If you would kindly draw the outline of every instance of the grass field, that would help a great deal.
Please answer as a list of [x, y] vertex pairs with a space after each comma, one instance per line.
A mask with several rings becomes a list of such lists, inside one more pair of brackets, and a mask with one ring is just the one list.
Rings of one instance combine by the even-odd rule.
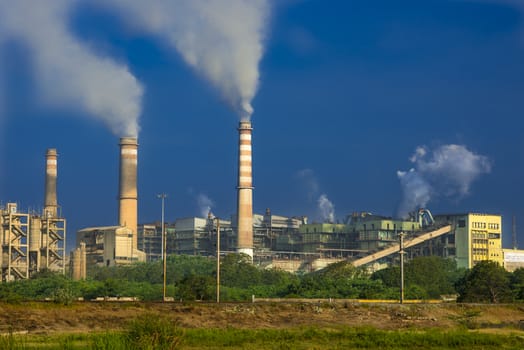
[[131, 322], [127, 329], [121, 332], [91, 333], [46, 336], [38, 335], [8, 335], [0, 338], [0, 349], [94, 349], [98, 350], [159, 349], [361, 349], [479, 349], [487, 350], [524, 349], [524, 337], [516, 334], [488, 334], [464, 329], [452, 331], [442, 331], [433, 329], [421, 330], [380, 330], [369, 327], [353, 328], [349, 327], [329, 328], [312, 327], [283, 329], [188, 329], [180, 328], [166, 320], [150, 317], [145, 317]]
[[0, 350], [19, 349], [127, 349], [315, 349], [481, 349], [485, 350], [524, 349], [524, 304], [506, 305], [415, 304], [411, 305], [354, 303], [335, 301], [330, 303], [314, 301], [283, 302], [211, 304], [195, 303], [76, 303], [66, 306], [50, 303], [0, 304]]

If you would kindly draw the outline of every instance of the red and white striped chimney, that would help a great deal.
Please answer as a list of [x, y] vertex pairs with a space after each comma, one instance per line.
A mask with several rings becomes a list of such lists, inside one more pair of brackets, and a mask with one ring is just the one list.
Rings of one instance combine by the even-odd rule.
[[57, 217], [57, 209], [58, 205], [57, 200], [57, 153], [56, 149], [47, 149], [46, 156], [46, 165], [45, 188], [44, 209], [44, 213], [45, 217]]
[[241, 121], [238, 128], [239, 134], [239, 162], [238, 175], [237, 228], [237, 252], [246, 254], [253, 258], [253, 218], [252, 197], [253, 193], [252, 176], [252, 129], [250, 121]]
[[120, 138], [120, 167], [119, 190], [119, 226], [125, 226], [132, 230], [133, 238], [133, 245], [134, 249], [137, 249], [137, 205], [138, 200], [137, 195], [137, 161], [138, 145], [137, 138], [128, 137]]

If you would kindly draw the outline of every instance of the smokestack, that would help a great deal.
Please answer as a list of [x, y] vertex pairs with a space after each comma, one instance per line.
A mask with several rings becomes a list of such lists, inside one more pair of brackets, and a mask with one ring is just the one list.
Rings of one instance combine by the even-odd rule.
[[45, 188], [44, 209], [44, 213], [45, 217], [57, 217], [57, 183], [57, 153], [56, 149], [48, 149], [46, 155], [46, 167]]
[[136, 138], [128, 137], [120, 138], [120, 167], [119, 190], [119, 225], [128, 227], [132, 230], [133, 238], [133, 249], [137, 249], [137, 161], [138, 143]]
[[237, 227], [238, 238], [237, 239], [237, 252], [246, 254], [253, 258], [253, 220], [252, 197], [253, 188], [252, 183], [252, 144], [251, 140], [252, 134], [252, 129], [250, 121], [241, 121], [238, 128], [239, 134], [239, 161], [238, 176]]

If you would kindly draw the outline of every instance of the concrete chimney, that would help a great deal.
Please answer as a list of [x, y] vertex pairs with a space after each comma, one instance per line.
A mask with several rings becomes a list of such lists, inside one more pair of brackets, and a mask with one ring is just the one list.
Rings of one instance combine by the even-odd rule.
[[237, 228], [237, 252], [246, 254], [253, 258], [253, 220], [252, 197], [253, 192], [252, 179], [252, 129], [250, 121], [241, 121], [238, 128], [239, 134], [239, 162], [238, 175]]
[[58, 208], [57, 199], [57, 153], [56, 149], [48, 149], [46, 155], [46, 168], [45, 187], [44, 210], [44, 217], [57, 217], [57, 206]]
[[137, 161], [138, 143], [136, 138], [126, 137], [120, 138], [120, 167], [119, 190], [119, 226], [125, 226], [132, 230], [133, 238], [133, 249], [137, 249]]

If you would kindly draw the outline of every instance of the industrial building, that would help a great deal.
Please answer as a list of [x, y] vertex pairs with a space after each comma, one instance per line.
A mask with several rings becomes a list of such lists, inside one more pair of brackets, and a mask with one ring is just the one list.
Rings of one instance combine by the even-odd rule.
[[503, 257], [504, 255], [503, 262], [504, 260], [503, 265], [506, 270], [510, 272], [512, 272], [519, 268], [524, 268], [524, 250], [512, 249], [502, 249]]
[[8, 203], [5, 208], [0, 209], [0, 226], [2, 241], [2, 281], [6, 282], [18, 279], [27, 279], [29, 276], [29, 235], [30, 215], [26, 213], [19, 213], [15, 203]]
[[[210, 213], [207, 218], [192, 217], [176, 219], [174, 223], [165, 223], [167, 254], [178, 254], [208, 256], [216, 256], [217, 227], [220, 232], [220, 244], [222, 253], [230, 253], [237, 252], [237, 242], [236, 227], [237, 219], [236, 215], [232, 215], [230, 220], [213, 217]], [[274, 215], [267, 208], [264, 215], [254, 214], [252, 219], [253, 225], [253, 251], [257, 259], [268, 258], [279, 252], [275, 251], [278, 245], [277, 241], [279, 237], [292, 236], [298, 233], [300, 225], [307, 223], [307, 217], [289, 217]], [[138, 241], [139, 249], [145, 253], [147, 262], [161, 259], [161, 224], [158, 222], [149, 224], [142, 224], [138, 226]]]
[[231, 221], [222, 219], [214, 218], [209, 215], [208, 218], [196, 218], [198, 217], [177, 219], [175, 222], [175, 233], [172, 245], [174, 247], [173, 252], [177, 254], [212, 256], [216, 256], [216, 249], [217, 236], [216, 232], [217, 224], [217, 220], [219, 221], [221, 246], [224, 251], [234, 252], [232, 241], [233, 237], [231, 227]]
[[[308, 260], [313, 267], [312, 259], [351, 259], [356, 266], [373, 264], [373, 268], [380, 268], [398, 259], [399, 237], [404, 237], [407, 257], [436, 255], [455, 259], [459, 267], [471, 268], [477, 262], [488, 259], [503, 263], [501, 215], [473, 213], [433, 216], [427, 209], [414, 211], [409, 218], [404, 220], [376, 215], [367, 212], [355, 213], [348, 216], [344, 223], [308, 223], [306, 217], [289, 217], [272, 215], [269, 208], [264, 215], [253, 214], [252, 127], [249, 121], [242, 120], [239, 124], [237, 195], [237, 210], [229, 220], [213, 218], [210, 214], [207, 218], [190, 217], [177, 219], [174, 223], [164, 225], [164, 230], [159, 223], [137, 225], [137, 167], [138, 143], [136, 138], [125, 137], [120, 139], [120, 165], [118, 226], [91, 227], [78, 231], [77, 246], [86, 245], [77, 254], [86, 254], [87, 265], [111, 266], [139, 261], [150, 261], [161, 260], [164, 248], [167, 254], [180, 254], [210, 256], [216, 255], [219, 233], [221, 251], [247, 254], [254, 261], [261, 264], [270, 260]], [[162, 244], [162, 231], [166, 234], [166, 246]]]
[[289, 217], [272, 214], [270, 208], [267, 208], [264, 215], [255, 214], [253, 217], [254, 242], [255, 254], [260, 257], [276, 251], [286, 250], [279, 246], [279, 241], [280, 237], [292, 237], [296, 236], [301, 225], [307, 224], [308, 218], [304, 216], [298, 217]]
[[130, 228], [123, 226], [108, 226], [106, 227], [95, 227], [82, 229], [77, 232], [77, 240], [79, 245], [85, 245], [86, 263], [88, 267], [99, 266], [108, 266], [125, 265], [146, 260], [145, 253], [137, 249], [134, 242], [133, 233]]
[[57, 149], [48, 149], [46, 153], [44, 208], [42, 214], [37, 213], [21, 212], [17, 203], [9, 203], [4, 207], [0, 207], [0, 233], [2, 248], [2, 270], [1, 281], [6, 282], [21, 279], [26, 279], [35, 273], [44, 269], [65, 273], [65, 255], [66, 221], [61, 215], [57, 199]]
[[[138, 212], [137, 168], [138, 160], [138, 143], [136, 138], [130, 137], [121, 137], [119, 143], [120, 149], [118, 219], [119, 226], [108, 226], [92, 227], [79, 230], [76, 237], [77, 249], [85, 245], [84, 249], [87, 268], [94, 266], [112, 266], [145, 261], [147, 255], [138, 249], [138, 226], [137, 222]], [[82, 259], [73, 256], [71, 270], [76, 272], [83, 269], [76, 266], [75, 263], [82, 263]]]
[[[273, 215], [268, 208], [264, 215], [253, 214], [253, 260], [258, 264], [266, 266], [275, 266], [292, 265], [297, 268], [310, 270], [342, 259], [354, 261], [355, 266], [367, 266], [373, 271], [397, 262], [399, 249], [399, 234], [403, 233], [406, 258], [413, 258], [419, 256], [439, 256], [454, 259], [459, 267], [470, 268], [481, 260], [492, 260], [504, 265], [504, 256], [515, 258], [515, 252], [504, 255], [502, 248], [502, 216], [494, 214], [470, 213], [432, 216], [429, 210], [423, 209], [413, 212], [409, 218], [405, 220], [376, 215], [366, 212], [354, 213], [347, 216], [344, 224], [318, 223], [308, 223], [306, 217], [289, 217]], [[177, 219], [168, 235], [168, 245], [167, 254], [178, 254], [212, 256], [216, 256], [216, 241], [217, 219], [210, 216], [206, 219], [197, 217]], [[237, 247], [236, 236], [236, 216], [232, 215], [231, 220], [219, 219], [221, 252], [235, 252]], [[151, 241], [160, 242], [161, 226], [141, 225], [143, 233], [149, 227]], [[160, 256], [160, 245], [156, 244], [156, 248], [146, 251], [148, 261]], [[297, 261], [291, 265], [285, 261]], [[139, 238], [139, 242], [146, 238]]]
[[[138, 249], [146, 254], [146, 262], [162, 260], [162, 227], [160, 222], [154, 222], [156, 223], [142, 224], [138, 225], [138, 233], [137, 237], [138, 243]], [[165, 223], [164, 225], [166, 237], [167, 249], [168, 252], [173, 252], [174, 250], [173, 244], [175, 231], [174, 224]]]
[[435, 216], [436, 223], [450, 223], [454, 230], [449, 234], [445, 235], [439, 240], [437, 240], [432, 248], [439, 255], [447, 257], [453, 257], [457, 263], [458, 267], [470, 268], [480, 261], [487, 260], [491, 260], [496, 262], [503, 266], [502, 237], [502, 215], [479, 213], [465, 213], [463, 214], [441, 215]]
[[502, 219], [501, 215], [473, 213], [432, 216], [428, 210], [422, 209], [413, 213], [409, 220], [398, 220], [365, 213], [355, 213], [348, 217], [345, 224], [336, 224], [318, 223], [301, 225], [297, 234], [282, 235], [278, 237], [275, 252], [291, 252], [290, 257], [310, 256], [315, 255], [319, 258], [348, 258], [355, 261], [354, 265], [369, 264], [373, 263], [373, 269], [381, 268], [398, 258], [399, 246], [399, 234], [402, 233], [406, 242], [405, 251], [408, 258], [433, 255], [455, 259], [458, 267], [471, 268], [481, 260], [491, 260], [503, 265], [504, 259], [502, 248]]

